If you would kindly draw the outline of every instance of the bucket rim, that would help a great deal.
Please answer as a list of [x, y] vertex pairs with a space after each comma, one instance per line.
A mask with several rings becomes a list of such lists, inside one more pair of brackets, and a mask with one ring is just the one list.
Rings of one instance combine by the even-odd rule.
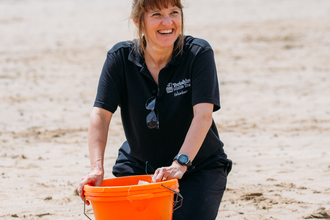
[[164, 190], [168, 190], [163, 187], [160, 185], [164, 185], [170, 188], [174, 189], [178, 191], [179, 190], [178, 186], [178, 181], [177, 179], [173, 179], [159, 182], [140, 185], [134, 185], [114, 186], [110, 186], [102, 185], [107, 183], [108, 182], [121, 180], [128, 179], [137, 179], [151, 181], [152, 177], [152, 175], [132, 175], [134, 176], [119, 177], [115, 178], [105, 179], [101, 186], [92, 186], [88, 184], [84, 185], [84, 188], [85, 194], [89, 192], [94, 193], [119, 192], [136, 191], [150, 191], [157, 190], [155, 191]]

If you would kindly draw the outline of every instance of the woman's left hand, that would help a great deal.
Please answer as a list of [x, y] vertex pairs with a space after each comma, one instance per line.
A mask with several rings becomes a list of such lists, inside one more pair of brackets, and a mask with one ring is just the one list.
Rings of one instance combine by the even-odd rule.
[[175, 160], [173, 162], [171, 166], [167, 167], [158, 168], [155, 172], [152, 179], [152, 182], [159, 182], [165, 180], [177, 179], [181, 179], [184, 174], [187, 170], [187, 166], [183, 165], [181, 165]]

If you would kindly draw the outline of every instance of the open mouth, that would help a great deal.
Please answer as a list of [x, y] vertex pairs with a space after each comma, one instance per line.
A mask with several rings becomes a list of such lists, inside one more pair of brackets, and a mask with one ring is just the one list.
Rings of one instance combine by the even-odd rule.
[[157, 32], [163, 35], [169, 35], [173, 33], [173, 29], [168, 29], [170, 30], [161, 30]]

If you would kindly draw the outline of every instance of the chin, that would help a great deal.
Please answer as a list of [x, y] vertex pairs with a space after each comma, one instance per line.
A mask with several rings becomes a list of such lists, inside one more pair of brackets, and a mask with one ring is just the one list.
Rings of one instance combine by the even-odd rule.
[[177, 38], [176, 36], [175, 38], [169, 39], [165, 41], [163, 40], [159, 41], [159, 44], [158, 45], [165, 48], [172, 47], [173, 47], [175, 42]]

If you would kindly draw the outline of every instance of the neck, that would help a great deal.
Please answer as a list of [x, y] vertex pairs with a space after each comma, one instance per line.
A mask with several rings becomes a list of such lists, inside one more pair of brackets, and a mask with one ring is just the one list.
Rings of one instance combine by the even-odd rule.
[[147, 46], [146, 49], [145, 57], [145, 61], [146, 63], [150, 63], [151, 62], [154, 66], [162, 68], [163, 67], [171, 60], [173, 51], [173, 47], [169, 48], [164, 48], [158, 49], [160, 48], [152, 48]]

